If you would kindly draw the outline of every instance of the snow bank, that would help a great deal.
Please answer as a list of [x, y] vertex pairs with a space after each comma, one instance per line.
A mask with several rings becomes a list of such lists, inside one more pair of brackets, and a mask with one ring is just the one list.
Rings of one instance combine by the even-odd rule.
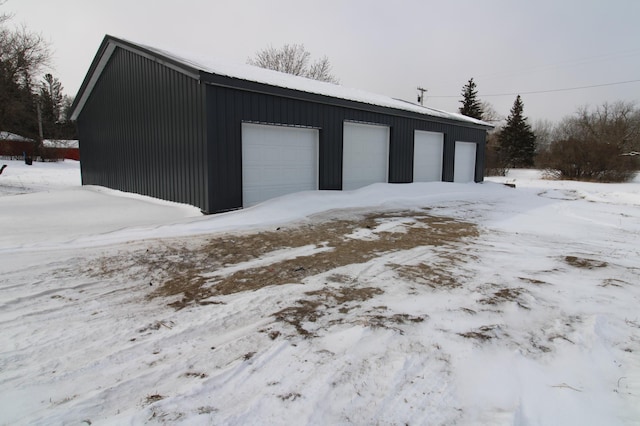
[[[203, 217], [193, 208], [98, 188], [81, 188], [76, 162], [28, 166], [12, 164], [0, 178], [0, 357], [0, 424], [20, 424], [309, 424], [618, 425], [638, 423], [640, 416], [640, 334], [638, 273], [640, 269], [640, 182], [610, 185], [540, 180], [536, 171], [517, 171], [482, 184], [429, 183], [401, 185], [379, 184], [348, 192], [317, 191], [288, 195], [242, 211]], [[174, 310], [165, 298], [148, 299], [158, 285], [154, 269], [188, 254], [180, 247], [209, 241], [201, 234], [242, 233], [315, 220], [314, 214], [329, 219], [337, 208], [361, 213], [375, 209], [407, 209], [467, 220], [477, 225], [481, 236], [450, 244], [384, 252], [370, 261], [347, 265], [299, 282], [209, 298], [206, 303]], [[205, 277], [216, 277], [247, 268], [267, 268], [287, 259], [318, 254], [331, 248], [308, 242], [299, 247], [281, 249], [209, 270]], [[302, 323], [316, 337], [301, 337], [293, 326], [275, 320], [275, 313], [303, 307], [318, 308], [317, 315]], [[343, 238], [373, 240], [385, 232], [410, 233], [409, 222], [398, 219], [352, 232]], [[341, 303], [329, 296], [345, 289], [375, 289], [375, 296]], [[428, 279], [439, 272], [452, 280], [446, 287]], [[10, 195], [19, 181], [28, 194]], [[398, 273], [403, 266], [418, 273], [409, 276]], [[515, 179], [516, 189], [500, 184]], [[165, 237], [191, 236], [180, 241]]]

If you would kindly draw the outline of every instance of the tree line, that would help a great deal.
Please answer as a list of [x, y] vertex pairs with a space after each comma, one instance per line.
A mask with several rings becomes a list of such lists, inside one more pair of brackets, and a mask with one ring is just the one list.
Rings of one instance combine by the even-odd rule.
[[[505, 122], [488, 133], [486, 148], [486, 174], [505, 174], [508, 168], [527, 167], [545, 168], [551, 176], [558, 178], [600, 181], [625, 181], [633, 177], [640, 166], [640, 110], [633, 104], [624, 102], [606, 103], [593, 109], [582, 107], [556, 125], [542, 121], [533, 129], [524, 113], [524, 102], [518, 94]], [[3, 12], [0, 16], [0, 131], [11, 132], [36, 141], [35, 155], [43, 154], [42, 139], [77, 139], [76, 129], [70, 118], [72, 98], [64, 94], [61, 82], [50, 73], [42, 74], [42, 70], [50, 64], [51, 53], [48, 45], [41, 35], [29, 31], [24, 27], [9, 27], [10, 16]], [[340, 81], [331, 73], [331, 66], [326, 56], [311, 64], [309, 54], [302, 45], [292, 44], [278, 49], [270, 47], [257, 52], [254, 58], [246, 60], [253, 65], [332, 83]], [[472, 77], [463, 87], [460, 114], [488, 122], [502, 122], [501, 118], [489, 103], [480, 101], [476, 84]]]
[[[556, 125], [549, 122], [539, 122], [533, 129], [524, 113], [524, 102], [518, 94], [505, 122], [488, 133], [486, 149], [486, 175], [505, 175], [509, 168], [534, 167], [544, 169], [549, 177], [563, 179], [572, 179], [605, 182], [622, 182], [630, 180], [640, 168], [640, 110], [633, 103], [623, 102], [605, 103], [594, 108], [581, 107], [572, 115], [564, 118]], [[460, 113], [480, 120], [501, 121], [489, 104], [479, 101], [476, 83], [471, 79], [463, 86]]]
[[30, 31], [24, 26], [14, 27], [10, 26], [11, 16], [3, 12], [0, 16], [0, 131], [13, 133], [36, 141], [35, 155], [42, 154], [42, 139], [77, 139], [75, 125], [69, 120], [72, 99], [63, 93], [63, 87], [60, 81], [50, 73], [42, 74], [43, 70], [50, 65], [51, 57], [50, 47], [41, 35]]
[[[640, 167], [640, 110], [632, 104], [622, 102], [606, 103], [593, 109], [581, 106], [574, 115], [565, 118], [557, 125], [547, 122], [539, 122], [533, 128], [524, 112], [524, 102], [520, 95], [516, 96], [509, 114], [504, 121], [488, 102], [480, 101], [475, 81], [471, 78], [462, 88], [459, 112], [463, 115], [497, 124], [495, 129], [488, 133], [486, 149], [486, 175], [505, 175], [509, 168], [528, 168], [533, 167], [545, 169], [550, 177], [608, 182], [625, 181], [633, 177]], [[257, 52], [254, 58], [248, 58], [247, 63], [265, 68], [337, 84], [338, 80], [332, 73], [328, 59], [324, 57], [314, 63], [310, 63], [310, 55], [301, 44], [286, 44], [280, 48], [268, 47]]]

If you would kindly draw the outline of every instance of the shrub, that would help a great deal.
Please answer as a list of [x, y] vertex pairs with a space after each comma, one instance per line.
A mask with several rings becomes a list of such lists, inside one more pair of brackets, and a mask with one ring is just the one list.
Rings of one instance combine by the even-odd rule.
[[579, 140], [575, 138], [571, 138], [553, 142], [549, 153], [547, 174], [553, 177], [561, 179], [569, 179], [604, 182], [622, 182], [630, 180], [635, 174], [638, 167], [636, 158], [623, 155], [625, 153], [618, 146], [598, 140]]
[[544, 162], [550, 176], [563, 179], [572, 179], [605, 182], [624, 182], [633, 177], [639, 166], [638, 157], [625, 155], [640, 148], [640, 111], [631, 103], [618, 102], [611, 104], [606, 103], [591, 110], [585, 107], [579, 109], [575, 115], [564, 119], [554, 131], [555, 137], [544, 157]]
[[486, 149], [485, 162], [485, 176], [506, 176], [508, 171], [508, 167], [506, 166], [505, 162], [500, 153], [495, 147], [487, 145]]
[[499, 130], [495, 130], [488, 133], [485, 154], [485, 176], [506, 176], [508, 170], [504, 156], [500, 149], [498, 138]]

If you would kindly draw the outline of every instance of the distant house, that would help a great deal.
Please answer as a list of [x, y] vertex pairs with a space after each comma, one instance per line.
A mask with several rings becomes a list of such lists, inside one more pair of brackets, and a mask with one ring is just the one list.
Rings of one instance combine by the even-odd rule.
[[55, 140], [45, 139], [43, 142], [44, 152], [45, 150], [44, 156], [49, 159], [70, 159], [80, 161], [79, 140]]
[[194, 205], [209, 213], [220, 212], [249, 206], [273, 197], [304, 190], [350, 190], [377, 182], [404, 183], [422, 181], [477, 182], [483, 180], [486, 133], [493, 126], [482, 121], [371, 93], [245, 65], [236, 65], [190, 59], [158, 49], [105, 35], [73, 104], [72, 119], [77, 121], [82, 161], [82, 182]]
[[15, 158], [23, 158], [23, 155], [32, 156], [35, 146], [35, 142], [28, 138], [12, 133], [4, 131], [0, 131], [0, 156]]

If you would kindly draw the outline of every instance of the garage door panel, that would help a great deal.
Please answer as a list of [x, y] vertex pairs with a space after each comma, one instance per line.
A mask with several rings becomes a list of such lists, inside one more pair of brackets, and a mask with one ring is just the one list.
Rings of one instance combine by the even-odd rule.
[[314, 190], [318, 188], [318, 151], [319, 137], [318, 130], [314, 129], [243, 123], [242, 128], [243, 186], [243, 206], [253, 205], [265, 200], [290, 193], [308, 190]]
[[476, 155], [477, 144], [468, 142], [456, 141], [455, 146], [454, 177], [454, 182], [462, 183], [475, 182], [475, 177]]
[[442, 181], [443, 152], [444, 135], [441, 133], [422, 131], [415, 131], [414, 138], [414, 182], [423, 182]]
[[343, 190], [349, 190], [356, 189], [374, 183], [388, 181], [389, 133], [389, 128], [385, 126], [372, 125], [356, 123], [344, 123], [343, 144]]

